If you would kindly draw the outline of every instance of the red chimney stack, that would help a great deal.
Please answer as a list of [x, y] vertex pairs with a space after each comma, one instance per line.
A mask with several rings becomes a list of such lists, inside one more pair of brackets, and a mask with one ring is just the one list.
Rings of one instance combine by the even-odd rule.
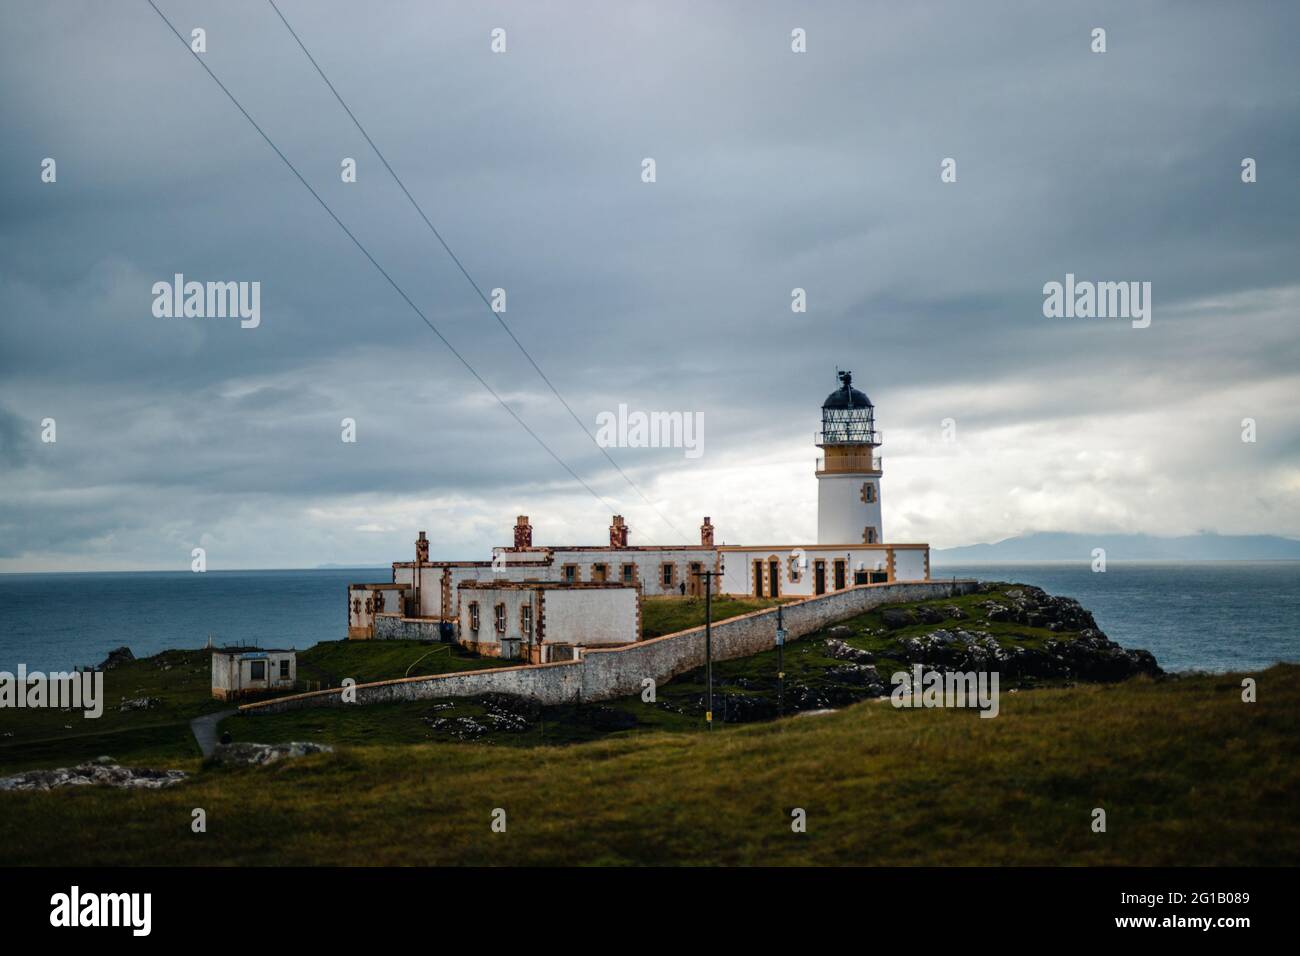
[[420, 531], [416, 543], [416, 559], [418, 563], [427, 563], [429, 560], [429, 543], [425, 531]]
[[625, 524], [623, 516], [619, 515], [614, 515], [609, 529], [610, 541], [610, 546], [616, 548], [624, 548], [628, 547], [628, 541], [629, 529]]
[[519, 515], [517, 519], [516, 525], [514, 529], [514, 544], [515, 548], [532, 548], [532, 527], [529, 523], [529, 518], [525, 515]]
[[701, 528], [701, 545], [705, 547], [714, 547], [714, 529], [709, 516], [705, 516]]

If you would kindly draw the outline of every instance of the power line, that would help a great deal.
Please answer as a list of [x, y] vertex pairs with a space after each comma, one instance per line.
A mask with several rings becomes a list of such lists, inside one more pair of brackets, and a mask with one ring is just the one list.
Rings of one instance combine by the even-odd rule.
[[546, 443], [501, 397], [458, 350], [449, 341], [373, 256], [299, 172], [295, 166], [271, 139], [166, 17], [152, 0], [146, 0], [178, 39], [248, 121], [334, 221], [411, 308], [474, 377], [542, 448], [567, 472], [607, 509], [617, 510], [592, 488], [564, 461]]
[[681, 538], [686, 537], [654, 504], [621, 468], [572, 408], [521, 342], [499, 312], [493, 308], [488, 298], [407, 188], [376, 144], [273, 0], [267, 0], [301, 49], [410, 203], [483, 303], [569, 414], [615, 470], [668, 527]]

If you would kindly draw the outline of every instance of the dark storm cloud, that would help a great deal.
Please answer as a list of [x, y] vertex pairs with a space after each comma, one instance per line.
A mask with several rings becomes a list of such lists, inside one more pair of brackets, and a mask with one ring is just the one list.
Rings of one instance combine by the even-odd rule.
[[[707, 457], [693, 464], [676, 452], [613, 449], [612, 454], [683, 528], [721, 486], [721, 474], [756, 457], [806, 464], [817, 406], [842, 364], [874, 398], [916, 499], [893, 501], [906, 526], [960, 544], [984, 528], [950, 520], [964, 500], [921, 501], [953, 485], [948, 464], [928, 464], [924, 435], [951, 414], [967, 429], [1062, 435], [1103, 424], [1167, 471], [1183, 450], [1158, 417], [1116, 433], [1137, 412], [1183, 421], [1190, 395], [1229, 437], [1245, 414], [1269, 420], [1270, 438], [1250, 461], [1219, 455], [1221, 468], [1275, 468], [1258, 510], [1276, 531], [1300, 532], [1296, 509], [1275, 504], [1295, 468], [1296, 416], [1271, 404], [1297, 366], [1293, 288], [1300, 254], [1300, 83], [1293, 48], [1300, 15], [1292, 4], [664, 4], [286, 3], [287, 16], [480, 285], [508, 289], [510, 323], [586, 424], [617, 405], [705, 412]], [[157, 565], [213, 534], [246, 565], [378, 558], [430, 509], [456, 546], [480, 549], [501, 540], [496, 516], [542, 498], [566, 527], [599, 537], [604, 511], [495, 403], [371, 266], [144, 3], [8, 6], [0, 15], [0, 310], [0, 503], [8, 566], [82, 566], [88, 540], [106, 564]], [[558, 454], [616, 506], [667, 533], [554, 399], [417, 218], [266, 2], [159, 4], [179, 30], [208, 29], [206, 61], [415, 302]], [[1043, 319], [1041, 286], [1064, 277], [1152, 281], [1157, 315], [1151, 330]], [[153, 318], [151, 285], [179, 271], [189, 279], [261, 281], [263, 325], [247, 331], [231, 320]], [[1103, 520], [1074, 506], [1073, 471], [1035, 473], [1036, 486], [1060, 485], [1057, 511], [1009, 512], [1005, 525]], [[1124, 501], [1157, 531], [1189, 520], [1179, 506]], [[999, 448], [1003, 468], [1032, 471], [1033, 445]], [[1244, 155], [1259, 160], [1260, 182], [1244, 187], [1237, 171]], [[509, 54], [488, 53], [489, 30], [508, 29]], [[36, 439], [43, 416], [59, 420], [57, 446]], [[58, 185], [38, 182], [42, 157], [58, 159]], [[1092, 27], [1107, 28], [1109, 53], [1087, 51]], [[793, 26], [808, 29], [809, 53], [788, 52]], [[957, 158], [958, 183], [939, 184], [939, 160]], [[359, 444], [339, 442], [341, 418], [358, 420]], [[360, 162], [355, 186], [338, 181], [343, 156]], [[808, 289], [809, 313], [790, 313], [791, 288]], [[644, 156], [657, 159], [658, 183], [639, 182]]]

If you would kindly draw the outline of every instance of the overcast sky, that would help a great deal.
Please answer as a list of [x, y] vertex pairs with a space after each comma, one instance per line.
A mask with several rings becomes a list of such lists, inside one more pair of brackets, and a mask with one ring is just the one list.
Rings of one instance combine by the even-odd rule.
[[[1300, 60], [1296, 3], [468, 3], [276, 2], [478, 284], [507, 289], [507, 322], [588, 428], [617, 407], [703, 414], [703, 455], [688, 460], [681, 449], [609, 449], [666, 522], [619, 476], [537, 376], [420, 220], [265, 0], [157, 0], [181, 34], [206, 29], [204, 60], [398, 284], [524, 420], [609, 506], [578, 485], [466, 371], [295, 178], [144, 0], [0, 6], [0, 570], [188, 569], [192, 547], [206, 547], [211, 570], [409, 560], [416, 530], [427, 529], [439, 558], [483, 558], [527, 512], [539, 543], [604, 543], [611, 507], [626, 515], [634, 544], [695, 540], [706, 513], [727, 543], [803, 543], [816, 537], [813, 431], [838, 364], [878, 407], [885, 540], [953, 546], [1035, 531], [1300, 534]], [[1042, 285], [1069, 274], [1095, 281], [1150, 281], [1153, 322], [1044, 318]], [[261, 282], [261, 323], [153, 316], [153, 283], [185, 278]], [[358, 160], [358, 182], [341, 182], [342, 158]], [[791, 312], [792, 288], [807, 289], [808, 312]], [[357, 443], [340, 441], [342, 418], [357, 420]], [[1258, 182], [1241, 182], [1242, 158], [1257, 160]], [[943, 158], [957, 160], [957, 182], [939, 181]], [[792, 29], [806, 29], [807, 53], [791, 52]], [[41, 182], [43, 158], [57, 160], [57, 182]], [[1093, 27], [1106, 29], [1106, 53], [1091, 52]], [[1256, 419], [1257, 442], [1241, 441], [1243, 418]], [[506, 30], [507, 53], [488, 47], [496, 27]], [[657, 182], [642, 182], [643, 158], [655, 159]], [[42, 442], [43, 419], [56, 420], [56, 442]]]

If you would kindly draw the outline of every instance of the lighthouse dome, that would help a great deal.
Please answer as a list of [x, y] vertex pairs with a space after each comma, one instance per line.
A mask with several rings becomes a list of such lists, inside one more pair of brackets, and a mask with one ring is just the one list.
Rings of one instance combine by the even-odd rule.
[[838, 372], [842, 386], [827, 397], [821, 408], [839, 410], [872, 408], [872, 404], [867, 395], [851, 386], [851, 371]]

